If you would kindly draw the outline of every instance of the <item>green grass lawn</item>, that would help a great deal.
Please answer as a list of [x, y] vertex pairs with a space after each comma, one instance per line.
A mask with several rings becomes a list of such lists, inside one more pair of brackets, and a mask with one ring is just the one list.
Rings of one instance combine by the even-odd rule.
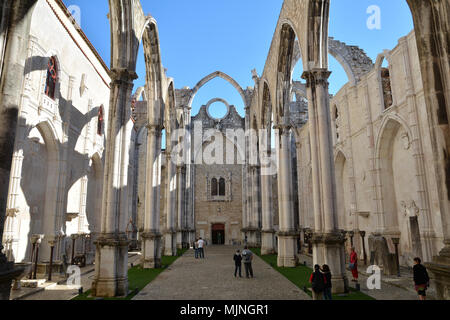
[[[258, 248], [252, 249], [252, 251], [284, 276], [302, 290], [306, 287], [306, 289], [311, 288], [311, 284], [309, 283], [309, 279], [313, 270], [311, 268], [301, 265], [294, 268], [286, 268], [277, 266], [277, 255], [267, 255], [261, 256], [261, 250]], [[357, 291], [350, 287], [350, 293], [347, 295], [333, 295], [333, 299], [338, 300], [375, 300], [375, 299], [359, 291]], [[313, 296], [310, 290], [304, 291], [310, 296]]]
[[[105, 300], [130, 300], [134, 297], [145, 287], [167, 268], [176, 260], [188, 250], [186, 249], [178, 250], [178, 255], [174, 257], [172, 256], [163, 256], [161, 260], [162, 260], [162, 267], [158, 269], [143, 269], [139, 265], [129, 269], [128, 273], [129, 289], [130, 293], [127, 297], [117, 298], [105, 298]], [[96, 298], [90, 297], [91, 291], [89, 290], [71, 300], [93, 300]]]

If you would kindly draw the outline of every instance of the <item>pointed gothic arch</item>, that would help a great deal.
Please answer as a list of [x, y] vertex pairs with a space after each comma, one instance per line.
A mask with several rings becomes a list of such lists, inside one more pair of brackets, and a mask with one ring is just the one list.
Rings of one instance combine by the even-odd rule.
[[196, 95], [201, 88], [205, 85], [212, 80], [216, 78], [221, 78], [231, 84], [238, 92], [241, 96], [243, 103], [244, 107], [247, 106], [246, 97], [244, 91], [237, 81], [235, 80], [230, 76], [220, 71], [216, 71], [206, 76], [198, 82], [194, 88], [192, 89], [188, 104], [189, 109], [191, 106], [192, 108], [192, 104]]

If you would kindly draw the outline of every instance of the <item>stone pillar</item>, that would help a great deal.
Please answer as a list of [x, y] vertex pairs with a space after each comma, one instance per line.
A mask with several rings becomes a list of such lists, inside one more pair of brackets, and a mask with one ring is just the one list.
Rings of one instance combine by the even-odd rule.
[[13, 257], [15, 256], [16, 246], [20, 239], [19, 238], [20, 234], [16, 234], [16, 230], [15, 226], [17, 222], [17, 213], [19, 213], [19, 209], [17, 206], [17, 196], [18, 198], [22, 174], [22, 166], [24, 157], [22, 148], [19, 146], [15, 152], [13, 158], [10, 183], [9, 188], [7, 207], [6, 218], [6, 225], [5, 232], [3, 236], [3, 241], [5, 241], [6, 250], [8, 261], [13, 261]]
[[304, 209], [303, 201], [302, 192], [303, 179], [306, 179], [302, 170], [302, 143], [298, 141], [296, 143], [296, 151], [297, 155], [296, 160], [297, 160], [296, 164], [297, 168], [297, 177], [298, 195], [297, 193], [298, 201], [298, 212], [294, 213], [298, 215], [298, 231], [299, 241], [300, 246], [298, 249], [301, 254], [304, 244], [303, 242], [304, 236], [303, 228], [305, 227], [305, 217], [306, 213]]
[[[261, 163], [262, 168], [261, 172], [261, 194], [262, 216], [262, 241], [261, 254], [266, 255], [275, 253], [275, 242], [274, 235], [275, 233], [273, 223], [273, 214], [272, 191], [272, 175], [269, 174], [270, 170], [265, 171]], [[270, 159], [271, 151], [267, 151], [267, 158]]]
[[166, 218], [165, 245], [165, 250], [164, 254], [167, 256], [176, 256], [177, 252], [176, 247], [176, 234], [177, 236], [176, 227], [176, 185], [177, 187], [176, 178], [176, 168], [174, 163], [173, 163], [170, 155], [166, 153], [167, 165], [167, 183], [166, 190], [167, 194], [166, 203]]
[[111, 92], [107, 132], [107, 138], [105, 158], [105, 171], [103, 189], [102, 225], [101, 234], [96, 242], [95, 276], [92, 288], [92, 296], [105, 297], [126, 296], [128, 292], [128, 242], [126, 231], [128, 213], [126, 206], [128, 193], [126, 168], [129, 163], [125, 163], [127, 150], [127, 143], [126, 124], [129, 120], [131, 107], [131, 95], [134, 81], [137, 77], [136, 73], [125, 69], [111, 69]]
[[178, 222], [177, 231], [177, 239], [176, 244], [178, 249], [181, 249], [183, 245], [183, 235], [185, 228], [186, 230], [185, 221], [185, 178], [186, 170], [184, 166], [177, 166], [177, 190], [178, 194], [177, 201], [177, 218]]
[[162, 129], [160, 125], [153, 124], [148, 126], [147, 147], [147, 153], [145, 197], [144, 231], [141, 235], [142, 239], [142, 262], [143, 268], [159, 268], [161, 265], [161, 246], [160, 219], [160, 205], [161, 183], [161, 135]]
[[250, 245], [253, 247], [261, 247], [260, 239], [259, 235], [261, 231], [261, 222], [260, 215], [261, 217], [260, 186], [260, 168], [258, 165], [250, 166], [251, 173], [252, 185], [252, 213], [253, 221], [252, 228], [249, 233], [250, 234], [249, 239], [251, 239]]
[[294, 211], [292, 177], [293, 179], [292, 168], [292, 161], [290, 143], [290, 126], [286, 125], [287, 121], [283, 119], [284, 123], [275, 127], [278, 130], [280, 143], [277, 143], [278, 153], [278, 170], [279, 174], [278, 179], [279, 219], [278, 246], [278, 267], [294, 267], [298, 264], [297, 243], [297, 239], [298, 235], [295, 229], [294, 220]]
[[448, 13], [450, 9], [450, 3], [446, 0], [407, 0], [412, 12], [418, 51], [419, 54], [425, 99], [427, 107], [428, 119], [432, 125], [429, 132], [432, 145], [434, 170], [437, 181], [437, 193], [439, 197], [439, 208], [441, 215], [441, 225], [443, 230], [444, 246], [437, 256], [433, 257], [432, 262], [426, 264], [433, 276], [438, 298], [450, 300], [450, 156], [450, 71], [450, 54], [448, 49], [450, 44], [450, 26], [448, 22]]
[[22, 85], [24, 81], [24, 74], [27, 52], [30, 28], [30, 24], [34, 6], [37, 0], [18, 0], [12, 1], [2, 1], [2, 17], [0, 23], [1, 54], [0, 79], [0, 300], [9, 300], [12, 278], [18, 275], [24, 270], [15, 268], [13, 262], [8, 262], [6, 257], [3, 252], [2, 238], [7, 206], [7, 201], [10, 178], [11, 167], [19, 115]]
[[315, 232], [312, 238], [314, 264], [328, 264], [332, 270], [333, 280], [333, 293], [345, 293], [348, 282], [345, 273], [345, 257], [344, 246], [345, 240], [342, 233], [337, 230], [337, 208], [335, 175], [331, 129], [331, 120], [329, 104], [328, 79], [331, 73], [325, 69], [315, 69], [305, 72], [302, 77], [307, 80], [307, 91], [309, 106], [309, 123], [311, 146], [313, 189], [315, 220]]

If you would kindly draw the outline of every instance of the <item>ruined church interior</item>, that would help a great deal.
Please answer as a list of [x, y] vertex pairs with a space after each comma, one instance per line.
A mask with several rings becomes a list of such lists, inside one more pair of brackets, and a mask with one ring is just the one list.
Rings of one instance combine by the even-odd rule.
[[[450, 91], [449, 22], [450, 2], [446, 0], [406, 0], [415, 27], [398, 39], [395, 46], [379, 53], [375, 60], [359, 47], [329, 36], [330, 0], [283, 0], [263, 70], [247, 67], [252, 86], [242, 87], [232, 74], [218, 70], [197, 79], [193, 89], [171, 77], [165, 66], [157, 18], [146, 13], [139, 0], [103, 0], [108, 7], [111, 65], [107, 65], [62, 0], [2, 0], [0, 6], [0, 300], [55, 299], [136, 298], [142, 300], [166, 297], [185, 298], [176, 270], [193, 275], [198, 239], [205, 241], [206, 263], [221, 255], [233, 255], [235, 249], [247, 247], [255, 253], [254, 269], [268, 260], [273, 267], [288, 269], [327, 264], [331, 269], [333, 295], [356, 294], [348, 267], [350, 251], [356, 251], [361, 275], [371, 266], [377, 267], [387, 286], [401, 278], [409, 287], [404, 296], [395, 289], [373, 293], [363, 285], [362, 294], [372, 299], [398, 299], [416, 297], [411, 274], [415, 257], [420, 257], [431, 277], [430, 295], [437, 300], [450, 300]], [[255, 290], [259, 295], [244, 295], [242, 299], [291, 299], [287, 291], [297, 290], [296, 299], [310, 299], [310, 293], [296, 287], [272, 269]], [[239, 106], [222, 96], [198, 102], [201, 90], [219, 78], [237, 92]], [[145, 288], [133, 287], [132, 271], [167, 273], [168, 284], [147, 282]], [[330, 92], [329, 58], [336, 60], [347, 80], [334, 94]], [[136, 86], [138, 58], [145, 63], [145, 86]], [[66, 289], [72, 272], [78, 276], [75, 288]], [[222, 288], [234, 285], [219, 277], [214, 282]], [[277, 283], [293, 290], [270, 291]], [[204, 270], [222, 270], [224, 263], [218, 263]], [[52, 294], [52, 286], [61, 290]]]

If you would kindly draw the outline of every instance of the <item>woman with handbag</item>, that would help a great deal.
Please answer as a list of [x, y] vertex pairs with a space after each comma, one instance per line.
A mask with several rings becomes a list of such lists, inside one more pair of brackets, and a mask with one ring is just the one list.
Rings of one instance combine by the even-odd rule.
[[354, 282], [358, 282], [358, 276], [359, 278], [358, 269], [358, 257], [354, 247], [351, 248], [350, 260], [350, 264], [349, 266], [352, 273], [353, 278], [352, 281]]

